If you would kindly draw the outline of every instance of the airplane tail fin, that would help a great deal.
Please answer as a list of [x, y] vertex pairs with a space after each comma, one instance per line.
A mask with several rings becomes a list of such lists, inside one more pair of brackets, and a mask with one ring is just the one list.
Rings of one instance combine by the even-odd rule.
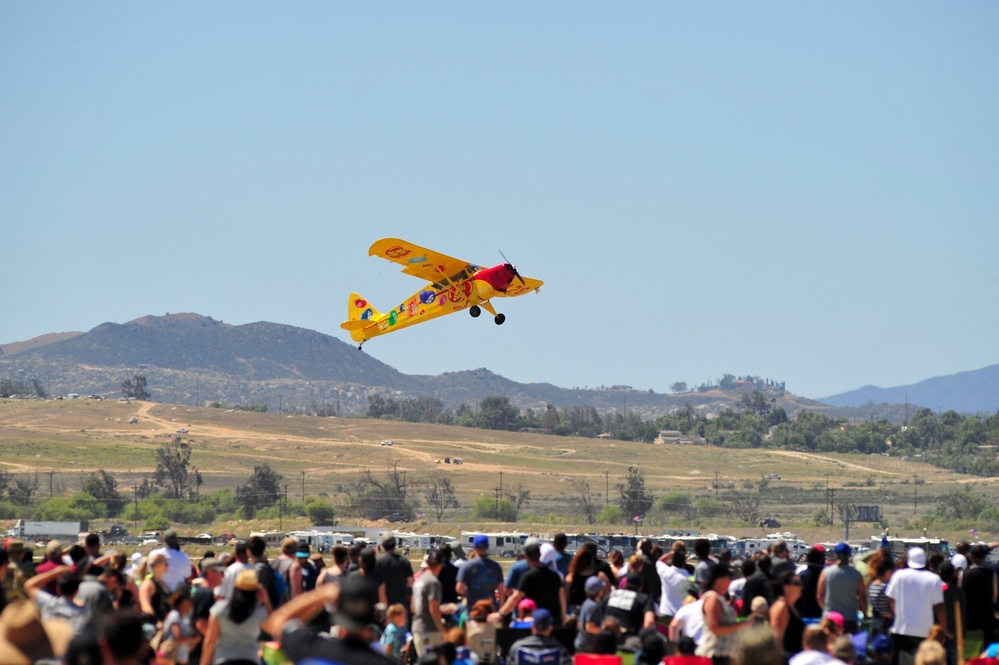
[[349, 298], [348, 303], [348, 320], [341, 324], [341, 328], [348, 330], [351, 334], [352, 339], [359, 342], [364, 341], [365, 337], [362, 332], [364, 328], [373, 325], [374, 320], [380, 317], [381, 313], [376, 310], [368, 301], [357, 293], [352, 293]]

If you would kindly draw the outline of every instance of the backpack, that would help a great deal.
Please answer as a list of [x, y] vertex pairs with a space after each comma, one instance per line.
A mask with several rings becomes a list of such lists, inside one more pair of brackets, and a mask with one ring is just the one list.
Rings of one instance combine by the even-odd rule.
[[316, 587], [319, 575], [319, 571], [310, 561], [305, 564], [300, 564], [302, 572], [301, 575], [301, 579], [302, 591], [307, 592], [315, 589]]
[[258, 576], [258, 581], [263, 587], [266, 590], [273, 609], [277, 608], [284, 602], [287, 586], [281, 576], [275, 573], [274, 569], [267, 563], [262, 561], [256, 563], [254, 566]]
[[270, 563], [270, 568], [277, 573], [274, 577], [279, 580], [281, 603], [288, 602], [292, 597], [290, 572], [293, 562], [285, 558], [278, 558]]

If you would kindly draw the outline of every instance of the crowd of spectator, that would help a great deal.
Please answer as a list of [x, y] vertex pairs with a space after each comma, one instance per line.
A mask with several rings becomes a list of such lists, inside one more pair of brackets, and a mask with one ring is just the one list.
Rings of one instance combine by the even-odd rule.
[[830, 552], [813, 546], [801, 562], [794, 562], [783, 540], [734, 567], [730, 556], [713, 556], [705, 539], [674, 543], [667, 552], [650, 540], [642, 540], [634, 553], [613, 552], [604, 560], [593, 543], [569, 554], [564, 533], [548, 543], [532, 537], [525, 542], [521, 557], [505, 571], [490, 555], [488, 537], [476, 536], [468, 554], [457, 541], [429, 551], [416, 569], [390, 534], [376, 547], [333, 547], [328, 560], [294, 538], [286, 538], [272, 561], [260, 536], [237, 542], [222, 553], [204, 552], [193, 562], [180, 546], [176, 532], [167, 531], [160, 547], [146, 554], [103, 549], [95, 533], [69, 547], [50, 541], [39, 563], [21, 541], [8, 539], [0, 553], [0, 663], [240, 665], [252, 663], [321, 663], [475, 665], [502, 662], [511, 665], [607, 662], [601, 656], [639, 665], [779, 665], [882, 663], [957, 664], [963, 652], [977, 654], [999, 640], [996, 618], [999, 578], [988, 562], [989, 546], [960, 543], [952, 559], [914, 547], [898, 558], [885, 546], [858, 563], [850, 546], [841, 542]]

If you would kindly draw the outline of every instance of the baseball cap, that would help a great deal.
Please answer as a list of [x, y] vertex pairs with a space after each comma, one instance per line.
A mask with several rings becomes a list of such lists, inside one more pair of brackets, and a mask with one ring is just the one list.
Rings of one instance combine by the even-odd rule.
[[377, 588], [362, 576], [353, 575], [342, 582], [338, 601], [338, 608], [335, 614], [336, 623], [346, 628], [358, 630], [368, 627], [373, 622], [375, 615], [375, 607], [377, 600]]
[[130, 559], [133, 566], [138, 566], [143, 558], [143, 552], [137, 551], [131, 555]]
[[549, 610], [542, 608], [535, 611], [534, 615], [533, 626], [540, 631], [546, 630], [553, 625], [553, 621], [552, 616]]
[[891, 639], [888, 635], [878, 635], [873, 640], [872, 645], [873, 653], [881, 655], [893, 653], [893, 645]]
[[595, 575], [588, 578], [585, 583], [585, 593], [589, 596], [595, 595], [603, 589], [605, 585], [604, 581], [598, 576]]
[[852, 553], [852, 549], [848, 543], [841, 542], [836, 545], [834, 549], [834, 553], [838, 556], [850, 556]]
[[519, 602], [517, 606], [518, 610], [524, 610], [534, 612], [537, 608], [536, 603], [529, 598], [524, 598]]
[[483, 534], [479, 534], [474, 537], [473, 542], [473, 549], [489, 549], [489, 537]]
[[828, 612], [827, 617], [828, 618], [841, 629], [844, 627], [844, 618], [842, 614], [838, 612], [832, 611], [833, 612]]
[[311, 552], [309, 544], [306, 542], [299, 542], [298, 549], [296, 555], [299, 558], [308, 558]]
[[921, 547], [910, 547], [907, 553], [907, 561], [908, 567], [916, 569], [921, 569], [925, 568], [927, 562], [926, 553]]
[[551, 542], [542, 544], [540, 549], [541, 553], [541, 563], [554, 567], [558, 557], [558, 554]]

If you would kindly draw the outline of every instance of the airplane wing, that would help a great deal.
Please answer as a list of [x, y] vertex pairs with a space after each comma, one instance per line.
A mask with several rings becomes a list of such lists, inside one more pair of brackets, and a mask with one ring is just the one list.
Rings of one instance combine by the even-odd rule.
[[403, 266], [402, 272], [418, 277], [432, 283], [436, 289], [440, 290], [469, 279], [481, 267], [419, 246], [404, 240], [393, 238], [384, 238], [373, 243], [369, 249], [369, 255], [380, 257]]

